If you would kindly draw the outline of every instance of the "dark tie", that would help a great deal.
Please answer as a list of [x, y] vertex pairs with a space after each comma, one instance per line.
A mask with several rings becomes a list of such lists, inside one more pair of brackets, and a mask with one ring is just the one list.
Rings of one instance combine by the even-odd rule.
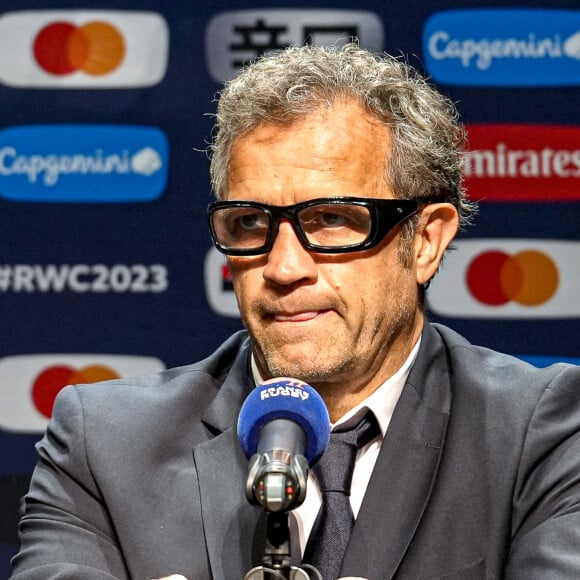
[[357, 451], [379, 435], [380, 431], [374, 415], [370, 410], [355, 426], [347, 430], [340, 430], [340, 427], [331, 433], [329, 445], [313, 470], [320, 487], [322, 495], [322, 505], [305, 550], [303, 562], [311, 564], [319, 570], [324, 580], [336, 580], [338, 576], [350, 536], [354, 520], [350, 502], [350, 489]]

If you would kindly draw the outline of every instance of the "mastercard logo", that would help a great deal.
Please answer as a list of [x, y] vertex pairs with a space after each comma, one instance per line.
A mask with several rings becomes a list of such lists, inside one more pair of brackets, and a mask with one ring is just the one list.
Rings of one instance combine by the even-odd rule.
[[79, 10], [35, 10], [6, 13], [0, 17], [0, 82], [15, 87], [86, 88], [103, 88], [146, 87], [160, 83], [166, 72], [169, 48], [169, 33], [167, 24], [161, 15], [153, 12], [131, 11]]
[[448, 253], [441, 269], [435, 278], [428, 292], [429, 307], [434, 313], [448, 317], [479, 318], [527, 319], [580, 318], [580, 302], [577, 298], [580, 279], [580, 242], [573, 241], [494, 239], [457, 241], [456, 250]]
[[551, 257], [543, 252], [536, 250], [525, 250], [512, 255], [500, 250], [487, 250], [475, 256], [468, 266], [466, 274], [467, 287], [475, 299], [486, 305], [497, 306], [513, 301], [525, 306], [538, 306], [550, 300], [557, 291], [559, 283], [559, 272], [557, 266]]
[[0, 374], [3, 378], [3, 387], [0, 391], [0, 430], [24, 433], [42, 433], [52, 413], [54, 402], [59, 392], [67, 385], [93, 383], [106, 380], [154, 373], [163, 370], [165, 366], [159, 359], [151, 357], [123, 355], [96, 355], [55, 354], [51, 355], [24, 355], [8, 357], [0, 359]]
[[123, 36], [115, 26], [106, 22], [96, 21], [79, 26], [66, 22], [56, 22], [43, 27], [36, 36], [33, 43], [34, 55], [39, 66], [48, 73], [56, 75], [67, 75], [77, 71], [82, 71], [90, 75], [105, 75], [115, 70], [122, 62], [126, 51], [125, 42]]
[[41, 371], [36, 378], [32, 386], [31, 394], [33, 402], [38, 411], [45, 417], [50, 418], [55, 400], [58, 393], [62, 388], [68, 385], [73, 384], [93, 383], [106, 380], [120, 378], [119, 374], [111, 368], [103, 365], [92, 365], [77, 369], [64, 365], [55, 365]]

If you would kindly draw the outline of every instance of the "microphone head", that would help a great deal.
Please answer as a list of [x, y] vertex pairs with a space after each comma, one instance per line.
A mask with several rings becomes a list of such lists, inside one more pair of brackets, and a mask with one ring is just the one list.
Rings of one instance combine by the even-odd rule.
[[240, 443], [245, 455], [249, 458], [257, 452], [260, 430], [268, 423], [277, 419], [285, 419], [292, 420], [302, 427], [306, 435], [306, 448], [304, 454], [310, 466], [315, 464], [328, 445], [330, 433], [330, 418], [324, 401], [314, 388], [302, 381], [292, 378], [282, 377], [269, 380], [256, 387], [245, 400], [240, 412], [237, 430]]

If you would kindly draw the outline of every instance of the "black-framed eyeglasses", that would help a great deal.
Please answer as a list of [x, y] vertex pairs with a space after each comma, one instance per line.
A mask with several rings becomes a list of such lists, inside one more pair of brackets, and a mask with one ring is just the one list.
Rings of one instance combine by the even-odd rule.
[[208, 205], [208, 216], [211, 235], [218, 250], [227, 255], [236, 256], [251, 256], [267, 253], [272, 249], [281, 219], [289, 220], [300, 242], [305, 249], [316, 253], [336, 254], [363, 251], [371, 248], [380, 243], [393, 228], [416, 213], [420, 204], [414, 200], [347, 197], [331, 197], [314, 199], [293, 205], [277, 206], [251, 201], [218, 201]]

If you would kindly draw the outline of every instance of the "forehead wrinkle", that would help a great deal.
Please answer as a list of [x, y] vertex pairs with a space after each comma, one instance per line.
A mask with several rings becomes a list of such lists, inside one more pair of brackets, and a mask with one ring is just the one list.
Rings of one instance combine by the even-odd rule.
[[289, 201], [312, 189], [307, 196], [326, 197], [336, 195], [379, 195], [385, 184], [385, 164], [387, 160], [390, 141], [390, 131], [377, 119], [369, 115], [359, 105], [353, 110], [351, 102], [350, 110], [339, 107], [313, 113], [288, 125], [262, 123], [234, 141], [230, 160], [229, 185], [236, 197], [284, 194]]

